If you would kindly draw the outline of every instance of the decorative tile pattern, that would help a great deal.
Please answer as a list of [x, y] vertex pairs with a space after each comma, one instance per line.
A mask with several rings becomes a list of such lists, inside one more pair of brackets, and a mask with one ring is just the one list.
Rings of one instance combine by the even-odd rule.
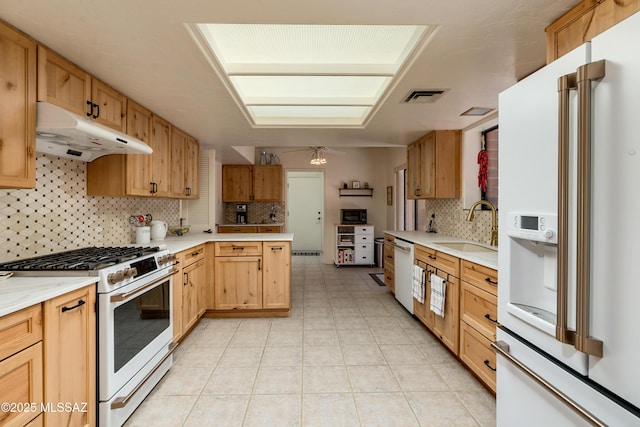
[[[270, 215], [272, 207], [276, 207], [276, 223], [285, 223], [285, 202], [253, 202], [251, 203], [247, 203], [247, 221], [251, 224], [271, 224]], [[224, 205], [224, 220], [226, 224], [236, 224], [236, 203], [226, 202]]]
[[475, 218], [472, 222], [465, 221], [468, 211], [464, 211], [463, 201], [460, 199], [435, 199], [426, 201], [425, 211], [426, 215], [426, 223], [428, 224], [432, 213], [435, 213], [435, 227], [438, 234], [443, 235], [456, 237], [488, 244], [491, 236], [491, 212], [476, 209]]
[[42, 154], [38, 154], [36, 171], [37, 185], [33, 190], [0, 190], [0, 261], [4, 262], [16, 259], [90, 246], [109, 246], [129, 244], [135, 242], [135, 230], [128, 222], [129, 215], [139, 213], [145, 214], [151, 213], [154, 218], [162, 219], [170, 223], [178, 223], [179, 201], [168, 199], [86, 196], [86, 163]]

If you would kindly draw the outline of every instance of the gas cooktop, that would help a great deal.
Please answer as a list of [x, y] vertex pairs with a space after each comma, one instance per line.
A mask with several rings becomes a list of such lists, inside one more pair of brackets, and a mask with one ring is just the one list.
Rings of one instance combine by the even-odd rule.
[[145, 256], [159, 251], [159, 247], [88, 247], [79, 249], [56, 253], [30, 258], [12, 261], [7, 263], [0, 264], [0, 271], [66, 271], [70, 270], [75, 271], [96, 271], [101, 269]]

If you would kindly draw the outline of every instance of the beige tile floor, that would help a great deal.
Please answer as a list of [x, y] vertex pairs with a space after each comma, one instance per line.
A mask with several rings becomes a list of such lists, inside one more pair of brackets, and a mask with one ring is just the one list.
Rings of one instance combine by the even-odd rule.
[[127, 427], [142, 426], [307, 426], [385, 426], [495, 426], [495, 399], [442, 345], [399, 305], [385, 287], [377, 285], [367, 274], [375, 270], [357, 267], [338, 268], [320, 263], [320, 257], [295, 257], [292, 262], [292, 313], [290, 318], [268, 319], [203, 319], [176, 350], [174, 366], [127, 422]]

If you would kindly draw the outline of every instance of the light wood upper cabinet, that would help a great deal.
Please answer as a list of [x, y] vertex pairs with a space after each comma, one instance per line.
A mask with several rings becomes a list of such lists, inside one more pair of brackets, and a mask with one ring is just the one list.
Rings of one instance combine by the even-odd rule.
[[[125, 172], [117, 172], [111, 175], [116, 175], [121, 179], [125, 179], [126, 195], [143, 196], [149, 196], [151, 191], [152, 173], [152, 157], [155, 152], [150, 155], [146, 154], [141, 154], [119, 155], [120, 159], [125, 161]], [[152, 114], [149, 110], [134, 102], [129, 100], [127, 107], [127, 134], [137, 138], [149, 145], [151, 144]], [[88, 164], [91, 169], [91, 164], [97, 161]]]
[[171, 184], [173, 197], [188, 199], [197, 199], [199, 195], [199, 144], [195, 139], [176, 127], [172, 127], [171, 142], [171, 176], [172, 180]]
[[283, 185], [284, 175], [282, 165], [223, 165], [222, 174], [222, 196], [223, 202], [270, 202], [283, 201]]
[[87, 402], [87, 412], [76, 411], [62, 412], [45, 412], [45, 425], [50, 426], [83, 426], [96, 424], [96, 338], [95, 334], [96, 326], [95, 299], [96, 293], [95, 285], [91, 285], [44, 302], [44, 363], [45, 369], [44, 402]]
[[409, 146], [407, 150], [407, 198], [414, 199], [426, 199], [435, 198], [440, 199], [460, 197], [461, 175], [461, 132], [458, 130], [432, 131]]
[[188, 135], [185, 163], [185, 194], [181, 197], [189, 199], [199, 199], [200, 181], [200, 147], [198, 141], [194, 138]]
[[584, 0], [577, 5], [546, 28], [547, 46], [547, 64], [595, 37], [597, 35], [640, 10], [640, 0]]
[[151, 156], [152, 194], [156, 196], [163, 197], [171, 196], [171, 125], [165, 120], [157, 116], [153, 115], [152, 120], [152, 125], [150, 143], [154, 153]]
[[35, 42], [16, 30], [0, 22], [0, 91], [0, 188], [35, 188], [36, 184], [35, 136], [36, 116], [36, 71], [37, 62]]
[[281, 165], [253, 165], [253, 201], [273, 202], [282, 201], [283, 199], [283, 170]]
[[263, 301], [262, 308], [266, 309], [279, 308], [290, 309], [290, 275], [291, 253], [291, 246], [290, 242], [263, 242], [263, 260], [264, 264], [263, 283]]
[[126, 108], [127, 100], [125, 96], [101, 81], [49, 49], [38, 45], [38, 100], [52, 103], [81, 116], [93, 118], [99, 123], [122, 132], [126, 132]]
[[252, 192], [253, 166], [249, 165], [223, 165], [222, 170], [222, 202], [247, 202], [252, 201]]

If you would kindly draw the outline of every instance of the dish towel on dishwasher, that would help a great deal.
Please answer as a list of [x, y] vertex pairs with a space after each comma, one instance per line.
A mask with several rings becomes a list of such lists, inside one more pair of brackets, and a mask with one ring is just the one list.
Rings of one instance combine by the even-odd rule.
[[425, 273], [424, 269], [417, 265], [413, 265], [412, 288], [412, 295], [419, 303], [424, 303], [425, 289]]
[[430, 276], [431, 288], [430, 310], [439, 316], [444, 318], [445, 303], [446, 291], [446, 280], [443, 278], [432, 273]]

